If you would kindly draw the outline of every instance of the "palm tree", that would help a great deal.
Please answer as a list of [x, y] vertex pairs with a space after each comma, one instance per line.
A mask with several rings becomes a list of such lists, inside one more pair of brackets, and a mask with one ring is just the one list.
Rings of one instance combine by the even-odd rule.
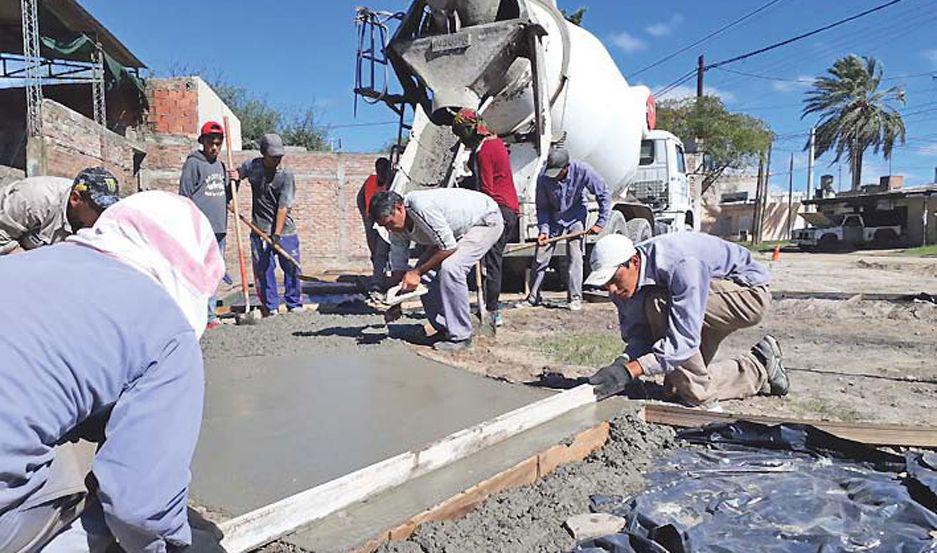
[[845, 154], [850, 164], [852, 176], [852, 189], [857, 191], [860, 187], [863, 155], [870, 146], [877, 155], [880, 151], [888, 160], [891, 156], [896, 141], [905, 142], [905, 125], [898, 111], [887, 102], [893, 100], [903, 104], [905, 99], [903, 90], [896, 86], [883, 91], [879, 88], [883, 78], [883, 65], [874, 58], [849, 55], [836, 61], [828, 71], [829, 76], [821, 76], [814, 81], [813, 88], [806, 93], [802, 118], [810, 114], [818, 114], [821, 120], [816, 128], [815, 149], [815, 159], [828, 151], [835, 151], [835, 163]]

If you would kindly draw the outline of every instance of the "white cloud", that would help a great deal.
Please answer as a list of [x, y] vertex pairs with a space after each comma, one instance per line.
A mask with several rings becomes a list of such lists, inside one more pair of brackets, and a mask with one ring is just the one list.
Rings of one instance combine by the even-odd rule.
[[[671, 100], [688, 98], [696, 96], [696, 88], [684, 85], [680, 85], [672, 89], [659, 97], [655, 97], [656, 101], [667, 100]], [[704, 85], [704, 94], [709, 95], [716, 96], [720, 98], [725, 102], [735, 101], [736, 97], [733, 93]], [[650, 87], [652, 91], [662, 88], [660, 86], [656, 87]]]
[[772, 82], [772, 90], [779, 92], [789, 92], [810, 87], [814, 81], [814, 77], [802, 75], [794, 79], [783, 81], [776, 81]]
[[919, 146], [911, 146], [909, 149], [918, 154], [930, 156], [937, 156], [937, 143], [928, 144]]
[[928, 49], [921, 52], [922, 56], [933, 64], [937, 65], [937, 49]]
[[659, 38], [665, 36], [670, 35], [676, 27], [680, 25], [684, 20], [684, 16], [680, 13], [676, 13], [668, 20], [664, 22], [658, 22], [646, 27], [645, 31], [652, 36]]
[[622, 30], [621, 32], [611, 35], [610, 40], [615, 46], [627, 53], [632, 53], [646, 49], [646, 43], [642, 40]]

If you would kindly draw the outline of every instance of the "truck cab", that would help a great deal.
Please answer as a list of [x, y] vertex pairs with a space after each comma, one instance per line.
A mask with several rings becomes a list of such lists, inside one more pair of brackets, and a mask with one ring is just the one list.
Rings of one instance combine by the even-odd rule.
[[654, 216], [654, 235], [687, 230], [699, 230], [699, 202], [694, 200], [687, 175], [683, 144], [675, 135], [663, 130], [651, 130], [641, 142], [639, 162], [629, 190], [631, 196], [640, 203], [650, 207]]

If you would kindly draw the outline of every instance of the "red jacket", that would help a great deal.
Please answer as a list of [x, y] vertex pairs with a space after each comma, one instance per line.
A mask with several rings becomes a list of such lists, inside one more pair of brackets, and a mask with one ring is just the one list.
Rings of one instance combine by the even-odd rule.
[[519, 213], [519, 204], [510, 163], [509, 154], [503, 141], [498, 136], [484, 141], [476, 152], [475, 161], [479, 190], [488, 195], [498, 204], [512, 210], [515, 213]]
[[364, 184], [364, 206], [365, 216], [369, 218], [370, 202], [373, 196], [379, 192], [386, 191], [388, 187], [379, 185], [377, 174], [371, 174], [366, 180]]

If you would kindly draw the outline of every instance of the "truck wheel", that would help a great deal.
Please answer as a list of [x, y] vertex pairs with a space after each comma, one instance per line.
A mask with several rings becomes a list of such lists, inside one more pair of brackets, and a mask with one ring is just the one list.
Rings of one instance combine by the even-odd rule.
[[872, 243], [874, 247], [885, 248], [895, 245], [898, 239], [898, 235], [891, 229], [882, 229], [875, 232]]
[[651, 238], [653, 235], [650, 225], [646, 219], [640, 218], [636, 218], [627, 221], [625, 225], [625, 230], [624, 234], [635, 243], [642, 242]]
[[627, 223], [622, 213], [618, 211], [611, 211], [608, 222], [598, 235], [599, 239], [605, 236], [615, 234], [627, 235]]
[[821, 251], [832, 251], [836, 250], [840, 246], [838, 238], [832, 234], [825, 234], [819, 240], [817, 248]]

